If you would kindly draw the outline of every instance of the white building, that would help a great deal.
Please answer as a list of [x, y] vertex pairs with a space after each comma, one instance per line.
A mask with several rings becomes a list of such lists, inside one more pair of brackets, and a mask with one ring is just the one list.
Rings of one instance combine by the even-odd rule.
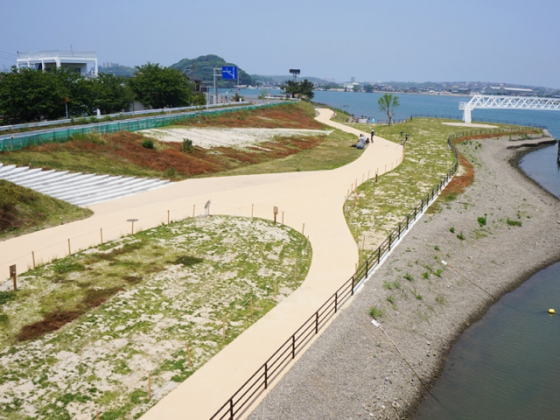
[[96, 53], [89, 51], [73, 51], [75, 50], [65, 51], [57, 50], [55, 51], [46, 51], [30, 53], [26, 52], [18, 52], [16, 68], [26, 67], [43, 70], [53, 68], [60, 68], [73, 69], [85, 77], [88, 73], [88, 64], [93, 64], [93, 75], [98, 76], [98, 63]]

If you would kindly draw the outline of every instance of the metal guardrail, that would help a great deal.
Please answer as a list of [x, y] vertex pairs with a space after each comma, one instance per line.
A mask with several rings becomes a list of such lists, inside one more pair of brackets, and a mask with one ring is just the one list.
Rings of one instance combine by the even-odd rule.
[[358, 268], [352, 277], [344, 282], [340, 288], [311, 316], [306, 320], [300, 328], [282, 344], [279, 348], [219, 409], [211, 418], [211, 420], [224, 419], [232, 420], [243, 414], [246, 409], [252, 404], [257, 393], [267, 389], [271, 382], [278, 378], [281, 372], [311, 340], [327, 322], [337, 313], [339, 308], [352, 297], [365, 281], [371, 271], [380, 265], [382, 260], [391, 250], [394, 245], [411, 226], [447, 184], [456, 172], [458, 167], [458, 152], [449, 138], [448, 145], [455, 157], [455, 162], [446, 174], [440, 181], [401, 221], [385, 240]]
[[[514, 122], [510, 121], [496, 119], [484, 118], [472, 118], [472, 122], [488, 122], [504, 124], [524, 126], [542, 129], [547, 129], [548, 127], [543, 125], [539, 125], [527, 123]], [[410, 118], [429, 118], [446, 119], [457, 120], [462, 121], [462, 116], [456, 116], [458, 115], [452, 116], [439, 115], [427, 114], [412, 114]]]
[[173, 113], [192, 110], [193, 111], [201, 111], [212, 108], [218, 108], [226, 106], [245, 105], [249, 105], [251, 102], [244, 101], [242, 102], [232, 102], [199, 106], [153, 109], [100, 115], [101, 116], [95, 116], [54, 120], [32, 123], [26, 123], [0, 126], [0, 131], [19, 130], [40, 127], [48, 127], [54, 125], [60, 125], [76, 123], [82, 120], [86, 121], [93, 118], [100, 120], [113, 118], [118, 119], [129, 116], [153, 114], [158, 113], [162, 114], [167, 113]]

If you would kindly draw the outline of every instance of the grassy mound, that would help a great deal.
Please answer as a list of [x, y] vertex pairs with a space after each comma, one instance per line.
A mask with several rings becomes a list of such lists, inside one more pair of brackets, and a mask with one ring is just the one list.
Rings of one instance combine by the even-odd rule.
[[0, 239], [5, 239], [34, 231], [88, 217], [93, 213], [90, 210], [79, 208], [63, 201], [52, 198], [36, 192], [30, 189], [19, 186], [4, 180], [0, 180]]
[[[178, 180], [199, 176], [243, 174], [328, 169], [349, 163], [359, 156], [354, 150], [348, 150], [348, 146], [353, 139], [351, 135], [336, 131], [329, 136], [323, 135], [294, 138], [290, 137], [278, 137], [252, 148], [217, 147], [210, 150], [197, 147], [184, 151], [182, 144], [160, 142], [154, 139], [149, 139], [141, 134], [124, 131], [107, 135], [92, 134], [75, 136], [73, 140], [63, 143], [52, 143], [17, 151], [0, 153], [0, 162], [46, 169], [68, 170], [78, 172], [131, 176], [163, 178]], [[180, 127], [220, 127], [320, 129], [325, 128], [314, 119], [315, 111], [310, 104], [299, 103], [282, 105], [264, 109], [246, 110], [218, 115], [209, 114], [186, 120]]]

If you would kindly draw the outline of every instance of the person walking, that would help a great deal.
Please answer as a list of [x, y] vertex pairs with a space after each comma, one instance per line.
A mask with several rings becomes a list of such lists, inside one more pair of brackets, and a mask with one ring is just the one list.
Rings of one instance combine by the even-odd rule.
[[373, 145], [374, 137], [375, 133], [373, 128], [372, 127], [371, 134], [371, 142]]

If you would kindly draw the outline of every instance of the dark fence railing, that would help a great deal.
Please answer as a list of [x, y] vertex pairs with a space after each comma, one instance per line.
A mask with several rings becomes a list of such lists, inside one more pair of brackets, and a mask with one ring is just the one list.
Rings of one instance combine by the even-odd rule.
[[434, 188], [405, 216], [384, 241], [359, 267], [352, 277], [345, 281], [341, 286], [314, 314], [310, 316], [296, 332], [284, 342], [276, 352], [255, 372], [210, 419], [234, 419], [239, 417], [255, 399], [257, 393], [267, 389], [271, 382], [278, 378], [281, 372], [311, 340], [328, 321], [337, 313], [339, 309], [355, 292], [367, 278], [370, 272], [380, 264], [382, 260], [391, 250], [416, 219], [429, 205], [457, 171], [458, 163], [458, 152], [449, 138], [448, 145], [455, 157], [455, 162]]

